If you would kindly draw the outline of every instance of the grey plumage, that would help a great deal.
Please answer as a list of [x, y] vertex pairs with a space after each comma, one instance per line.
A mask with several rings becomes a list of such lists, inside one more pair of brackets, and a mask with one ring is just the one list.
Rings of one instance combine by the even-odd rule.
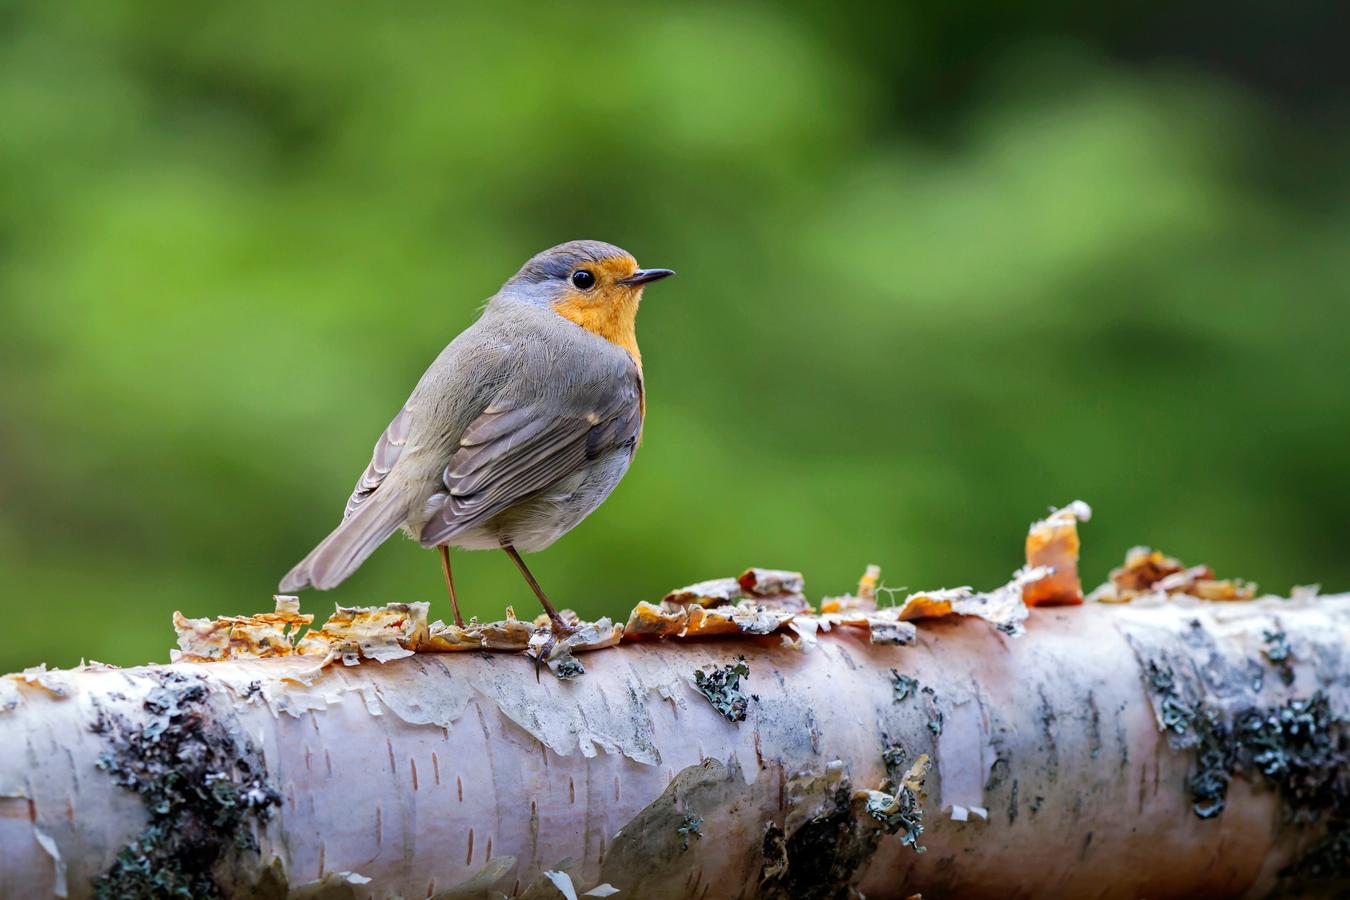
[[512, 545], [525, 552], [542, 549], [572, 528], [605, 499], [625, 473], [635, 450], [642, 421], [642, 379], [640, 365], [625, 349], [559, 314], [556, 304], [572, 290], [568, 279], [578, 266], [625, 267], [643, 275], [626, 251], [600, 242], [572, 242], [535, 256], [488, 302], [481, 317], [441, 351], [375, 445], [370, 464], [358, 479], [339, 526], [281, 580], [281, 591], [334, 587], [346, 578], [399, 527], [429, 548], [440, 544], [479, 550]]

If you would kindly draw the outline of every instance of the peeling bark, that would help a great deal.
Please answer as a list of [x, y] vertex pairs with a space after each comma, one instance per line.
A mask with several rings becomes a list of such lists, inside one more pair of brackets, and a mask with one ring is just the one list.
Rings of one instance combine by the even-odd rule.
[[[924, 621], [912, 646], [874, 644], [863, 630], [835, 628], [804, 644], [776, 635], [678, 642], [636, 641], [587, 656], [584, 678], [540, 681], [523, 656], [472, 652], [431, 654], [323, 668], [303, 657], [28, 673], [0, 683], [0, 897], [85, 896], [143, 863], [148, 877], [205, 874], [220, 895], [243, 897], [557, 897], [610, 885], [630, 897], [1051, 897], [1324, 896], [1347, 888], [1345, 721], [1350, 712], [1350, 596], [1221, 603], [1182, 599], [1031, 610], [1023, 637], [1011, 638], [975, 617]], [[219, 794], [156, 810], [166, 795], [154, 754], [173, 729]], [[700, 691], [694, 675], [743, 664], [744, 722], [728, 717]], [[156, 856], [143, 837], [158, 824], [170, 832]], [[893, 817], [918, 811], [922, 835]], [[915, 763], [925, 754], [933, 763], [921, 784]]]

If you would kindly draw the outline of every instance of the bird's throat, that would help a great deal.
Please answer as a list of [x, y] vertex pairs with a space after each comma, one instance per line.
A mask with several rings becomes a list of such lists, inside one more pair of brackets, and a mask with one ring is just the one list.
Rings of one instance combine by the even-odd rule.
[[553, 309], [561, 316], [623, 349], [629, 354], [641, 374], [642, 366], [641, 356], [637, 341], [635, 324], [639, 297], [635, 294], [626, 297], [609, 299], [598, 302], [586, 299], [570, 298], [553, 305]]

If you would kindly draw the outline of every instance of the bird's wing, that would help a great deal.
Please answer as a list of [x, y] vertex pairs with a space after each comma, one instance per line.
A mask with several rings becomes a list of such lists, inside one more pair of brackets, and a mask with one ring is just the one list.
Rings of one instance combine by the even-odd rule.
[[349, 517], [358, 506], [367, 499], [383, 482], [399, 458], [409, 435], [412, 417], [409, 406], [405, 405], [394, 418], [375, 444], [371, 462], [359, 478], [345, 508], [344, 518]]
[[640, 375], [631, 361], [622, 376], [582, 385], [569, 392], [572, 396], [541, 398], [516, 402], [495, 401], [467, 428], [443, 475], [447, 497], [422, 530], [421, 543], [428, 547], [444, 543], [457, 534], [490, 518], [572, 473], [583, 464], [617, 448], [636, 446], [642, 420]]

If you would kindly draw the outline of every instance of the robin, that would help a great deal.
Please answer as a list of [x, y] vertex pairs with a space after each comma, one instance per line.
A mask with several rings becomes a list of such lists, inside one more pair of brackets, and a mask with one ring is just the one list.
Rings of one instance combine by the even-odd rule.
[[645, 409], [642, 367], [634, 323], [645, 285], [674, 274], [670, 269], [640, 269], [631, 253], [598, 241], [573, 241], [533, 256], [487, 303], [479, 319], [449, 343], [423, 375], [406, 403], [375, 443], [373, 457], [348, 500], [341, 523], [281, 580], [280, 590], [329, 589], [346, 580], [376, 548], [400, 527], [424, 547], [437, 549], [456, 624], [463, 625], [452, 576], [449, 549], [502, 549], [512, 559], [550, 618], [555, 634], [570, 631], [519, 554], [543, 550], [577, 525], [604, 501], [627, 471], [640, 439]]

